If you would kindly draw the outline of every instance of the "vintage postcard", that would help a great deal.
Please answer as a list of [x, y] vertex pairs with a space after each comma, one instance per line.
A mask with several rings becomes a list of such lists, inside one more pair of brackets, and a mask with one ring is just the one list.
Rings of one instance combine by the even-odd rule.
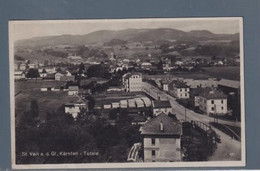
[[9, 21], [11, 112], [12, 164], [13, 169], [67, 168], [116, 168], [183, 167], [206, 167], [245, 166], [245, 123], [243, 33], [243, 21], [241, 17], [215, 17], [210, 18], [171, 18], [84, 20], [39, 20]]

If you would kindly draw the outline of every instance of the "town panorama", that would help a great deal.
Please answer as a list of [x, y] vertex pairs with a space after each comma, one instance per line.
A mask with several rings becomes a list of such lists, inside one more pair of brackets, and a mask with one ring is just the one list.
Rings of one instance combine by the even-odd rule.
[[108, 30], [101, 29], [82, 35], [65, 34], [36, 37], [14, 41], [13, 57], [14, 98], [15, 144], [15, 164], [54, 164], [87, 163], [130, 163], [212, 161], [242, 161], [241, 126], [241, 70], [240, 33], [215, 33], [209, 29], [196, 29], [185, 31], [180, 28], [171, 27], [145, 28], [131, 28], [130, 24], [127, 29]]

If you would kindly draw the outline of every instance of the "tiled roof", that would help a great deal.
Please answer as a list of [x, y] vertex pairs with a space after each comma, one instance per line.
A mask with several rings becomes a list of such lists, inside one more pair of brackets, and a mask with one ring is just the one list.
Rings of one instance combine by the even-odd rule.
[[211, 88], [206, 87], [208, 88], [204, 88], [198, 87], [200, 88], [195, 88], [190, 90], [190, 95], [193, 96], [191, 95], [196, 96], [200, 95], [203, 91], [204, 91], [208, 89], [211, 90]]
[[85, 103], [86, 105], [87, 102], [88, 101], [81, 98], [78, 96], [67, 96], [65, 99], [65, 105], [68, 105], [66, 106], [71, 105], [80, 104]]
[[133, 75], [137, 75], [141, 76], [141, 73], [134, 72], [132, 73], [127, 73], [123, 75], [123, 78], [127, 79], [131, 77]]
[[172, 81], [168, 79], [165, 79], [161, 80], [161, 83], [164, 84], [170, 84], [171, 82]]
[[208, 99], [226, 99], [227, 97], [225, 94], [218, 90], [212, 89], [205, 89], [200, 95], [200, 96], [205, 98]]
[[153, 103], [153, 108], [171, 108], [171, 105], [169, 100], [166, 100], [162, 101], [155, 101], [151, 102]]
[[[182, 127], [180, 123], [172, 118], [163, 113], [162, 113], [157, 116], [151, 119], [144, 124], [140, 129], [142, 135], [180, 135], [182, 131]], [[161, 124], [163, 128], [161, 131], [161, 126], [160, 126]]]
[[78, 91], [79, 90], [78, 86], [70, 86], [68, 87], [69, 91]]
[[185, 83], [183, 81], [177, 80], [173, 80], [171, 84], [171, 86], [178, 88], [189, 88], [189, 86]]

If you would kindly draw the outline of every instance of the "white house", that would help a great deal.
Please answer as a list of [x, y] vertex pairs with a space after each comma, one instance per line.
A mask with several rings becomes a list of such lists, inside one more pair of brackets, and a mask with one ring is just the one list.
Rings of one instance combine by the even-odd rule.
[[142, 91], [142, 74], [140, 73], [128, 73], [122, 76], [124, 77], [122, 79], [123, 85], [125, 89], [125, 91], [130, 92]]
[[205, 89], [199, 96], [199, 106], [200, 110], [201, 110], [207, 114], [218, 114], [223, 115], [227, 114], [228, 111], [227, 106], [227, 96], [221, 92], [215, 89]]
[[171, 80], [167, 79], [163, 79], [162, 81], [161, 79], [161, 84], [164, 91], [168, 92], [169, 90], [169, 85], [171, 82]]
[[178, 80], [174, 80], [170, 83], [169, 88], [169, 93], [173, 95], [175, 97], [179, 99], [188, 99], [189, 97], [189, 93], [190, 89], [188, 85], [182, 81]]
[[55, 75], [55, 80], [56, 80], [60, 81], [61, 79], [61, 77], [66, 76], [72, 76], [72, 74], [68, 71], [59, 71], [61, 72], [57, 72]]
[[162, 101], [152, 101], [152, 108], [153, 116], [156, 116], [163, 112], [164, 113], [168, 115], [170, 113], [172, 113], [172, 107], [169, 100], [166, 100]]
[[65, 102], [66, 100], [65, 107], [65, 113], [70, 114], [74, 117], [72, 118], [76, 118], [80, 112], [80, 111], [84, 109], [86, 112], [88, 109], [88, 101], [79, 97], [80, 96], [68, 96], [67, 98], [66, 96]]
[[79, 90], [78, 86], [69, 86], [68, 89], [68, 95], [73, 96], [78, 95]]
[[170, 162], [181, 161], [181, 143], [182, 127], [180, 123], [172, 118], [163, 113], [160, 113], [159, 115], [147, 121], [140, 129], [141, 135], [142, 135], [143, 153], [144, 162]]
[[16, 80], [25, 79], [25, 72], [23, 71], [15, 71], [14, 73], [14, 77]]

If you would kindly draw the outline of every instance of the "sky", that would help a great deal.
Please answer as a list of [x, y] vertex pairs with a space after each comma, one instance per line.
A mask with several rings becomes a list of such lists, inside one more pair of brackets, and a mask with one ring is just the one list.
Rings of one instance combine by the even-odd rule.
[[13, 40], [14, 41], [36, 37], [50, 36], [66, 34], [77, 35], [81, 35], [90, 33], [95, 31], [102, 30], [122, 30], [132, 28], [136, 29], [147, 28], [167, 28], [178, 29], [183, 31], [200, 30], [207, 30], [219, 34], [230, 34], [239, 33], [241, 21], [241, 18], [236, 17], [228, 18], [223, 17], [221, 18], [178, 18], [164, 19], [160, 18], [156, 19], [125, 19], [95, 20], [35, 20], [13, 21], [9, 22], [9, 30]]

